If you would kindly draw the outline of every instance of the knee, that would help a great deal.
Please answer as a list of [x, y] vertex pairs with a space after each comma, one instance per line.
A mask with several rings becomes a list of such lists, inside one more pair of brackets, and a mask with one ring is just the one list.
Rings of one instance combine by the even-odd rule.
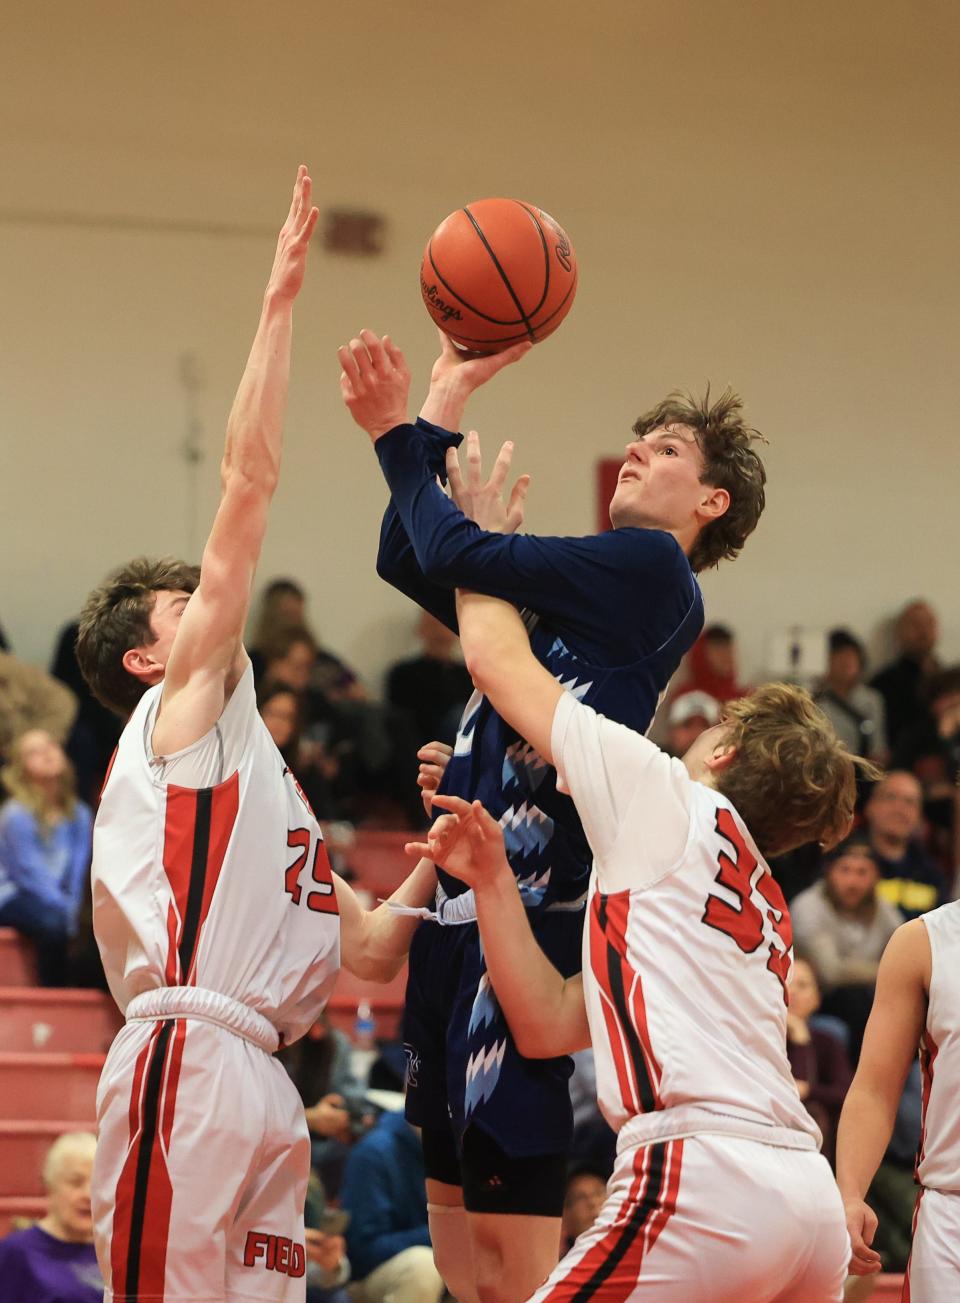
[[469, 1303], [476, 1298], [475, 1285], [471, 1257], [440, 1240], [435, 1243], [433, 1249], [433, 1263], [448, 1292], [461, 1303]]

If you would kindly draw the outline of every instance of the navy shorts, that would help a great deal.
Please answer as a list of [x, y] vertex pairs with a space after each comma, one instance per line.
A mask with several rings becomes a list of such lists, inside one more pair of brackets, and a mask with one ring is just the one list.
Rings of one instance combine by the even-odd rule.
[[[569, 1057], [532, 1061], [519, 1055], [488, 981], [476, 923], [443, 926], [425, 920], [416, 931], [411, 948], [403, 1030], [407, 1058], [406, 1117], [416, 1127], [451, 1128], [458, 1143], [466, 1127], [475, 1125], [489, 1134], [511, 1158], [554, 1153], [568, 1149], [572, 1133], [572, 1114], [567, 1083], [573, 1068]], [[530, 917], [540, 947], [565, 977], [581, 970], [581, 943], [584, 912], [545, 912]]]

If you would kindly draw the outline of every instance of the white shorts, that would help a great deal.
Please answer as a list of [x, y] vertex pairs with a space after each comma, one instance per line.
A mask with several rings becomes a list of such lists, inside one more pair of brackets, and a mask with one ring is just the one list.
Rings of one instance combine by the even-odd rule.
[[299, 1303], [306, 1297], [303, 1211], [310, 1164], [310, 1143], [302, 1104], [282, 1065], [263, 1048], [211, 1021], [181, 1016], [163, 1021], [129, 1021], [111, 1046], [101, 1079], [97, 1099], [99, 1134], [92, 1188], [95, 1245], [106, 1286], [105, 1303], [162, 1300], [178, 1303], [222, 1303], [250, 1299], [262, 1303]]
[[539, 1303], [588, 1298], [609, 1303], [643, 1300], [675, 1303], [840, 1303], [850, 1250], [841, 1198], [827, 1161], [816, 1151], [783, 1148], [728, 1135], [700, 1134], [686, 1138], [625, 1148], [620, 1154], [596, 1224], [582, 1235], [533, 1298]]
[[960, 1194], [923, 1188], [919, 1194], [914, 1220], [914, 1235], [902, 1295], [902, 1303], [942, 1303], [946, 1300], [960, 1299]]

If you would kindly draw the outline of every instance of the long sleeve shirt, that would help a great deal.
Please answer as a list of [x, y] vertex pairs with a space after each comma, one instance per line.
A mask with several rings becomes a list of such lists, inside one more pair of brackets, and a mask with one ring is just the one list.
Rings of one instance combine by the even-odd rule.
[[[589, 537], [545, 537], [488, 533], [466, 518], [436, 482], [445, 478], [445, 450], [460, 443], [460, 436], [419, 421], [388, 432], [374, 445], [392, 496], [382, 524], [377, 573], [456, 630], [455, 591], [458, 585], [505, 599], [525, 611], [534, 655], [575, 695], [609, 717], [644, 733], [672, 674], [704, 624], [702, 596], [686, 556], [673, 536], [657, 529], [623, 528]], [[529, 909], [571, 906], [585, 894], [592, 857], [571, 799], [556, 790], [556, 774], [478, 693], [468, 704], [440, 790], [481, 801], [503, 827], [508, 855]], [[441, 872], [441, 884], [450, 897], [465, 890], [458, 881]]]
[[92, 819], [90, 808], [78, 801], [71, 816], [61, 820], [48, 829], [43, 828], [35, 814], [16, 800], [9, 800], [0, 810], [0, 908], [19, 894], [27, 895], [43, 905], [51, 920], [58, 920], [71, 934], [75, 929], [91, 857]]

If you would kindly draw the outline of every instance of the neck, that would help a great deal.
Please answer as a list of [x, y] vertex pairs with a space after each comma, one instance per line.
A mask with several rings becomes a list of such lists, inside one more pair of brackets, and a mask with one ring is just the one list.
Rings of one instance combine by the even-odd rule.
[[848, 697], [854, 685], [832, 679], [828, 677], [826, 681], [826, 686], [834, 695], [844, 699]]

